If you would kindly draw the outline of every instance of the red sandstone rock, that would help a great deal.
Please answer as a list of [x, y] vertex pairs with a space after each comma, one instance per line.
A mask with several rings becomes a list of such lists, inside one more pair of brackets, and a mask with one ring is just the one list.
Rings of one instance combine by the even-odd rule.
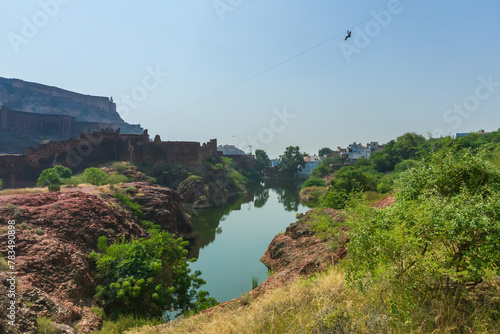
[[[76, 324], [79, 333], [86, 333], [98, 329], [102, 320], [88, 308], [92, 306], [96, 286], [95, 269], [88, 257], [89, 253], [97, 250], [97, 242], [99, 237], [104, 235], [110, 240], [124, 236], [138, 238], [147, 236], [147, 232], [141, 227], [137, 218], [114, 197], [101, 193], [92, 193], [96, 187], [83, 188], [65, 189], [61, 192], [51, 192], [27, 195], [0, 196], [0, 216], [5, 220], [16, 219], [16, 266], [19, 298], [18, 305], [23, 311], [18, 312], [18, 327], [9, 329], [11, 333], [36, 333], [36, 315], [50, 317], [59, 324], [62, 330], [70, 330], [64, 326]], [[179, 194], [170, 189], [151, 185], [147, 183], [132, 183], [121, 187], [136, 186], [137, 192], [132, 198], [143, 204], [146, 217], [158, 219], [158, 223], [177, 235], [191, 233], [192, 224], [182, 209]], [[4, 295], [7, 285], [6, 276], [2, 274], [0, 278], [0, 295]], [[4, 229], [0, 235], [0, 245], [7, 245], [7, 233]], [[0, 329], [5, 326], [4, 317], [0, 318]], [[1, 250], [5, 258], [7, 248], [3, 247]]]

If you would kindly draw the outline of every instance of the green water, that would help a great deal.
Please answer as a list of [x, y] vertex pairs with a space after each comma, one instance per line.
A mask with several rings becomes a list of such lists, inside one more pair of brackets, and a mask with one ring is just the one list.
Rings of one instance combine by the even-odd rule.
[[261, 187], [253, 190], [245, 197], [239, 199], [223, 208], [191, 212], [195, 229], [196, 236], [192, 242], [189, 257], [195, 257], [199, 260], [189, 266], [194, 270], [201, 270], [203, 279], [208, 283], [201, 288], [207, 291], [220, 302], [227, 301], [238, 297], [252, 288], [252, 278], [257, 277], [259, 284], [267, 278], [267, 267], [258, 260], [265, 252], [272, 239], [280, 232], [284, 232], [287, 226], [296, 221], [295, 217], [297, 213], [304, 213], [309, 209], [300, 204], [298, 195], [299, 191], [297, 185], [289, 184], [285, 186]]

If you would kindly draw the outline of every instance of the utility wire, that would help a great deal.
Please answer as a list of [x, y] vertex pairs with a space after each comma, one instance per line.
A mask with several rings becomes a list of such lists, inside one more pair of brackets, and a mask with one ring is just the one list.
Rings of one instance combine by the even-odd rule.
[[[173, 115], [193, 107], [204, 102], [222, 94], [251, 80], [273, 70], [274, 69], [291, 61], [323, 45], [328, 43], [337, 38], [346, 34], [342, 32], [301, 52], [274, 65], [258, 73], [240, 81], [230, 86], [215, 93], [177, 110], [154, 119], [143, 123], [143, 124], [147, 124]], [[405, 0], [399, 0], [379, 11], [375, 14], [349, 28], [349, 30], [357, 27], [368, 21], [373, 19], [374, 17], [387, 10], [391, 7], [404, 1]]]

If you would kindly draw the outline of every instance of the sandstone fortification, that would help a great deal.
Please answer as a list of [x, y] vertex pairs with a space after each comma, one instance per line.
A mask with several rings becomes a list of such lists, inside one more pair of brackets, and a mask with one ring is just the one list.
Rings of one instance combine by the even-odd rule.
[[115, 131], [111, 129], [103, 129], [99, 131], [86, 134], [82, 133], [80, 138], [75, 138], [65, 141], [55, 141], [28, 148], [27, 154], [8, 154], [0, 155], [0, 177], [3, 181], [5, 188], [13, 188], [34, 186], [38, 177], [43, 170], [59, 164], [70, 168], [73, 172], [80, 171], [86, 168], [98, 166], [110, 161], [125, 161], [139, 163], [158, 164], [163, 163], [200, 165], [206, 159], [217, 153], [217, 139], [212, 139], [208, 143], [188, 142], [161, 141], [159, 136], [156, 136], [154, 141], [150, 141], [147, 129], [141, 135], [131, 134], [121, 134], [119, 129]]

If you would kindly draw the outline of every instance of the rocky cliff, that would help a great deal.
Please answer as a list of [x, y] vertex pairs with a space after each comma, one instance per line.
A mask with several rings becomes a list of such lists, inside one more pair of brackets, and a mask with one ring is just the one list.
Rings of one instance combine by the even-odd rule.
[[25, 81], [17, 79], [9, 79], [0, 77], [0, 104], [5, 106], [12, 110], [43, 114], [67, 115], [75, 117], [78, 122], [112, 123], [117, 128], [121, 128], [122, 133], [142, 133], [140, 126], [128, 124], [120, 117], [116, 110], [116, 104], [110, 99], [106, 97], [91, 96], [77, 93], [50, 86]]
[[[16, 220], [16, 231], [15, 242], [17, 281], [16, 307], [16, 327], [9, 326], [5, 315], [0, 316], [0, 333], [36, 333], [36, 319], [41, 316], [52, 318], [62, 333], [73, 333], [87, 333], [100, 328], [102, 319], [91, 310], [96, 285], [95, 270], [92, 263], [88, 258], [89, 253], [97, 250], [97, 241], [100, 236], [105, 236], [110, 240], [122, 238], [135, 238], [146, 237], [147, 233], [129, 209], [111, 195], [114, 189], [90, 187], [72, 188], [57, 192], [23, 195], [0, 196], [0, 216], [5, 220]], [[180, 202], [180, 195], [172, 190], [152, 185], [144, 181], [119, 186], [135, 201], [142, 204], [142, 208], [147, 218], [155, 221], [173, 234], [186, 237], [193, 234], [193, 227]], [[7, 274], [0, 272], [0, 305], [7, 305], [7, 292], [10, 287]], [[0, 237], [1, 251], [6, 259], [8, 235], [4, 224]]]

